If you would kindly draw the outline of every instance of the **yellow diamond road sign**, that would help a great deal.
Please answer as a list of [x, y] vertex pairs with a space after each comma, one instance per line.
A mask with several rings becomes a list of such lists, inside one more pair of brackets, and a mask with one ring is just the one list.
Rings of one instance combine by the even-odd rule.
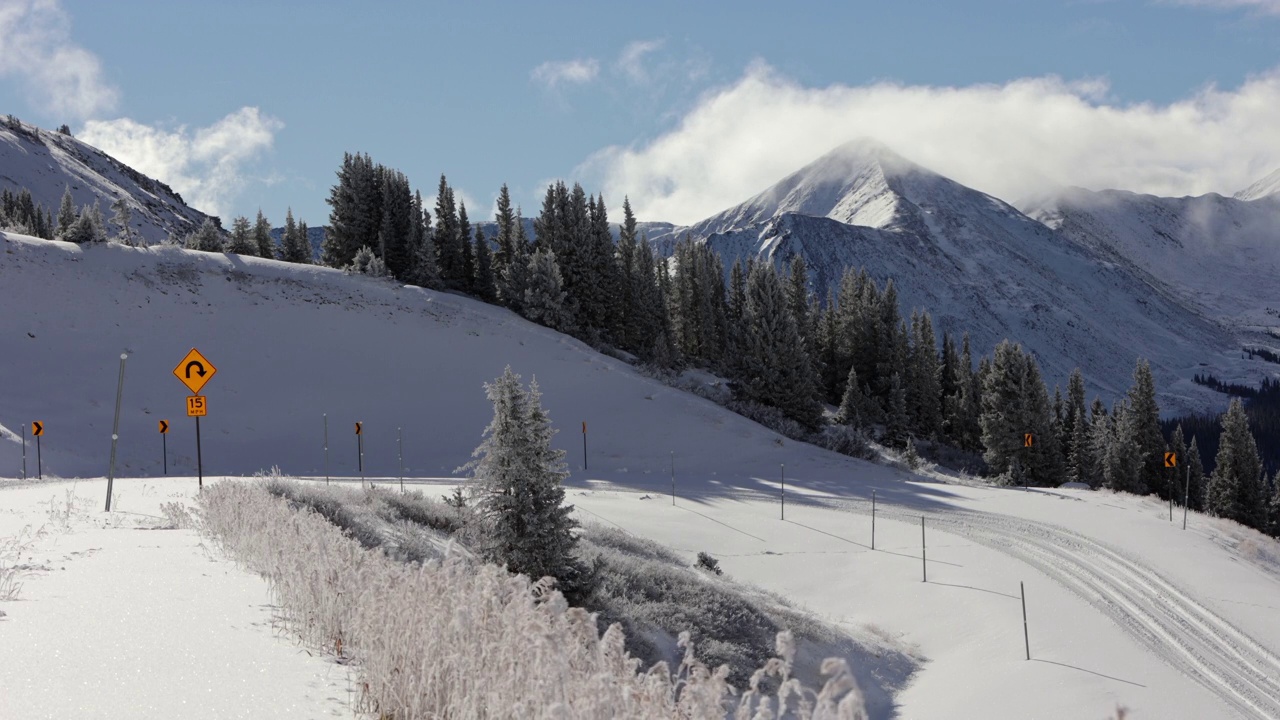
[[197, 349], [193, 348], [180, 362], [172, 373], [190, 390], [193, 395], [198, 395], [202, 387], [216, 374], [217, 370]]

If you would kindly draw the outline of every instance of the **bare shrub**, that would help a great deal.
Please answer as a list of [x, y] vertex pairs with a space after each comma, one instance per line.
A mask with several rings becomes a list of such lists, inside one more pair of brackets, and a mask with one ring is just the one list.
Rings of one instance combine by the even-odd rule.
[[306, 505], [285, 503], [249, 483], [223, 482], [206, 489], [199, 499], [205, 531], [232, 557], [264, 576], [281, 610], [280, 622], [309, 645], [355, 661], [363, 677], [359, 710], [402, 720], [449, 717], [672, 718], [724, 717], [728, 710], [737, 718], [865, 718], [857, 686], [843, 661], [824, 662], [829, 679], [821, 691], [805, 690], [789, 676], [795, 649], [788, 633], [778, 635], [778, 656], [758, 673], [782, 681], [776, 696], [753, 688], [735, 702], [725, 666], [712, 670], [697, 659], [687, 633], [679, 638], [684, 657], [673, 672], [665, 662], [640, 673], [640, 662], [626, 653], [624, 631], [615, 623], [601, 635], [591, 614], [570, 606], [546, 581], [533, 582], [489, 564], [469, 565], [454, 558], [407, 565], [366, 549]]

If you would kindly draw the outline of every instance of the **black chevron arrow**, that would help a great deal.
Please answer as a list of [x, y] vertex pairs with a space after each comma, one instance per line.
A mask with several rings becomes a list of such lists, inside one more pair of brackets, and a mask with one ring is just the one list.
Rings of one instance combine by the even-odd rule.
[[186, 378], [190, 379], [193, 366], [196, 368], [196, 374], [203, 378], [207, 373], [202, 363], [196, 360], [192, 360], [186, 365], [185, 372]]

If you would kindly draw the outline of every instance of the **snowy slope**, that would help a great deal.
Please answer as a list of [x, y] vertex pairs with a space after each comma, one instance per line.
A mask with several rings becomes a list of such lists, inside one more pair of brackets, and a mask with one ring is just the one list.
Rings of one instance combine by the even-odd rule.
[[121, 196], [129, 198], [134, 229], [150, 243], [161, 242], [171, 233], [182, 235], [192, 231], [204, 221], [206, 215], [186, 205], [179, 195], [162, 182], [145, 176], [106, 154], [70, 136], [23, 124], [21, 133], [0, 124], [0, 186], [15, 192], [25, 187], [32, 193], [33, 199], [56, 216], [65, 188], [69, 187], [77, 210], [98, 200], [105, 219], [110, 220], [112, 203]]
[[1118, 254], [1163, 280], [1184, 303], [1236, 330], [1280, 328], [1280, 285], [1274, 281], [1280, 270], [1280, 195], [1248, 201], [1211, 194], [1197, 197], [1165, 198], [1114, 190], [1094, 192], [1075, 187], [1027, 204], [1031, 215], [1075, 242]]
[[1222, 399], [1189, 382], [1203, 361], [1215, 367], [1229, 362], [1236, 343], [1216, 324], [1189, 311], [1163, 283], [1117, 254], [1066, 238], [998, 199], [966, 187], [912, 163], [871, 140], [843, 145], [749, 200], [691, 227], [690, 232], [724, 254], [726, 267], [744, 256], [768, 257], [783, 265], [797, 254], [805, 258], [818, 296], [837, 286], [844, 269], [863, 267], [881, 284], [893, 278], [905, 313], [916, 307], [931, 312], [939, 331], [970, 332], [977, 353], [987, 353], [1005, 337], [1021, 343], [1036, 354], [1050, 384], [1064, 383], [1074, 366], [1082, 367], [1092, 391], [1107, 400], [1128, 387], [1137, 357], [1152, 360], [1166, 413], [1213, 407]]
[[1236, 199], [1247, 201], [1262, 198], [1280, 193], [1280, 169], [1278, 169], [1249, 187], [1235, 194]]
[[[480, 386], [509, 363], [527, 379], [535, 374], [573, 470], [571, 498], [584, 519], [616, 524], [667, 543], [688, 556], [711, 551], [734, 576], [761, 584], [831, 618], [917, 648], [928, 662], [896, 701], [899, 717], [1105, 717], [1119, 701], [1136, 710], [1134, 717], [1280, 717], [1275, 606], [1280, 556], [1274, 542], [1193, 515], [1190, 532], [1173, 529], [1156, 502], [1101, 493], [999, 490], [914, 482], [904, 473], [791, 442], [706, 401], [664, 387], [570, 339], [475, 301], [316, 268], [167, 248], [89, 247], [7, 236], [0, 243], [0, 285], [6, 297], [39, 300], [0, 314], [0, 424], [12, 431], [34, 419], [44, 421], [43, 458], [50, 473], [102, 475], [108, 458], [119, 352], [128, 350], [119, 450], [121, 475], [158, 475], [161, 443], [154, 422], [170, 419], [171, 472], [189, 475], [194, 457], [193, 423], [181, 415], [185, 390], [169, 372], [193, 345], [214, 361], [219, 371], [205, 390], [211, 414], [202, 420], [204, 460], [209, 474], [245, 473], [276, 464], [290, 473], [321, 474], [324, 461], [322, 412], [329, 412], [330, 470], [355, 475], [356, 443], [350, 422], [364, 421], [366, 472], [394, 478], [398, 470], [395, 428], [404, 427], [405, 461], [411, 474], [446, 475], [468, 458], [492, 412]], [[56, 613], [86, 595], [55, 577], [33, 577], [27, 590], [51, 606], [26, 613]], [[120, 545], [133, 537], [110, 539], [122, 567], [159, 554], [182, 563], [169, 540]], [[1017, 581], [1027, 581], [1034, 662], [1022, 660]], [[920, 582], [918, 515], [929, 518], [929, 583]], [[877, 550], [867, 549], [867, 497], [874, 488], [880, 501]], [[21, 462], [17, 442], [0, 440], [0, 476], [16, 476]], [[191, 477], [148, 481], [163, 494], [190, 491]], [[778, 516], [779, 465], [786, 465], [787, 520]], [[589, 422], [589, 471], [582, 469], [580, 421]], [[126, 485], [124, 505], [138, 501], [136, 485]], [[673, 464], [678, 500], [669, 505]]]

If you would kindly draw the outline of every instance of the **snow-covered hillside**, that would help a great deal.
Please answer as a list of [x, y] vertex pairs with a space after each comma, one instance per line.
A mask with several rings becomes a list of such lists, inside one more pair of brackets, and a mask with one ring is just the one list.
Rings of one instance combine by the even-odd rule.
[[[1074, 187], [1027, 205], [1029, 214], [1073, 241], [1105, 252], [1112, 251], [1160, 279], [1189, 307], [1236, 330], [1280, 330], [1280, 283], [1274, 282], [1280, 271], [1280, 196], [1262, 196], [1250, 201], [1212, 194], [1196, 197], [1164, 198], [1115, 190], [1094, 192]], [[1270, 344], [1280, 344], [1274, 337]]]
[[1262, 198], [1280, 193], [1280, 169], [1278, 169], [1247, 188], [1235, 194], [1236, 199], [1247, 201]]
[[[118, 474], [153, 478], [121, 484], [123, 511], [154, 513], [155, 500], [193, 492], [193, 478], [159, 479], [161, 443], [155, 422], [169, 419], [170, 473], [191, 475], [194, 459], [193, 421], [183, 416], [185, 390], [170, 372], [190, 347], [198, 347], [217, 367], [201, 429], [207, 474], [247, 473], [275, 465], [290, 473], [322, 475], [325, 457], [322, 412], [329, 415], [329, 468], [336, 475], [356, 475], [355, 420], [364, 422], [365, 472], [382, 477], [398, 475], [396, 428], [404, 429], [404, 461], [411, 475], [449, 475], [468, 458], [493, 412], [480, 387], [510, 364], [527, 379], [535, 374], [573, 471], [569, 497], [580, 517], [662, 540], [688, 559], [708, 550], [734, 575], [784, 595], [831, 620], [912, 649], [927, 661], [893, 702], [899, 717], [1105, 717], [1120, 702], [1135, 710], [1133, 717], [1280, 717], [1280, 629], [1269, 609], [1280, 586], [1280, 549], [1260, 535], [1194, 515], [1185, 534], [1153, 500], [1079, 491], [965, 488], [794, 443], [705, 400], [663, 386], [567, 337], [472, 300], [318, 268], [162, 247], [76, 246], [9, 235], [0, 240], [0, 288], [25, 304], [0, 315], [0, 424], [10, 431], [39, 419], [47, 473], [101, 476], [106, 472], [120, 352], [127, 352]], [[54, 544], [40, 544], [24, 607], [0, 626], [51, 634], [63, 609], [89, 606], [108, 560], [116, 567], [140, 567], [162, 544], [172, 583], [209, 566], [182, 536], [142, 542], [138, 533], [103, 535], [61, 540], [67, 549], [104, 548], [97, 556], [66, 561], [66, 572], [41, 569], [63, 556]], [[242, 606], [249, 590], [231, 580], [200, 582], [209, 593], [238, 592], [225, 624], [252, 622]], [[46, 494], [28, 493], [15, 520], [54, 512], [63, 485]], [[0, 477], [20, 474], [20, 445], [8, 433], [0, 445]], [[1023, 660], [1019, 581], [1027, 582], [1033, 662]], [[879, 501], [876, 551], [868, 549], [870, 491]], [[71, 491], [100, 501], [104, 483], [97, 479]], [[929, 525], [927, 564], [919, 554], [921, 514]], [[0, 483], [2, 506], [20, 508], [9, 482]], [[582, 468], [582, 421], [588, 422], [588, 468]], [[63, 709], [34, 688], [20, 697]], [[310, 664], [289, 665], [292, 679], [306, 678]], [[776, 502], [785, 471], [786, 520]], [[166, 652], [196, 652], [168, 638]], [[905, 668], [875, 667], [887, 678]], [[673, 467], [677, 500], [670, 504]], [[152, 612], [179, 612], [170, 603]], [[112, 592], [115, 606], [129, 594]]]
[[120, 197], [127, 197], [132, 210], [132, 227], [149, 243], [161, 242], [171, 234], [181, 235], [192, 231], [204, 221], [206, 215], [186, 205], [180, 196], [163, 182], [143, 175], [103, 152], [68, 135], [41, 129], [24, 123], [20, 132], [0, 123], [0, 186], [16, 192], [24, 187], [31, 192], [34, 200], [56, 215], [65, 189], [69, 187], [77, 210], [98, 200], [105, 219], [111, 217], [110, 206]]
[[837, 285], [843, 269], [863, 267], [882, 284], [892, 277], [905, 312], [917, 307], [932, 313], [936, 326], [957, 334], [970, 331], [977, 351], [985, 353], [1006, 337], [1034, 351], [1051, 383], [1063, 383], [1073, 367], [1082, 367], [1092, 393], [1110, 399], [1129, 385], [1137, 357], [1152, 360], [1166, 413], [1214, 407], [1222, 398], [1193, 385], [1191, 378], [1206, 363], [1215, 368], [1231, 363], [1237, 345], [1215, 322], [1190, 312], [1162, 282], [1117, 254], [1063, 236], [998, 199], [966, 187], [908, 161], [875, 141], [858, 141], [841, 146], [748, 201], [692, 226], [689, 231], [724, 255], [726, 267], [746, 256], [766, 257], [784, 264], [797, 254], [806, 260], [814, 289], [821, 297]]

